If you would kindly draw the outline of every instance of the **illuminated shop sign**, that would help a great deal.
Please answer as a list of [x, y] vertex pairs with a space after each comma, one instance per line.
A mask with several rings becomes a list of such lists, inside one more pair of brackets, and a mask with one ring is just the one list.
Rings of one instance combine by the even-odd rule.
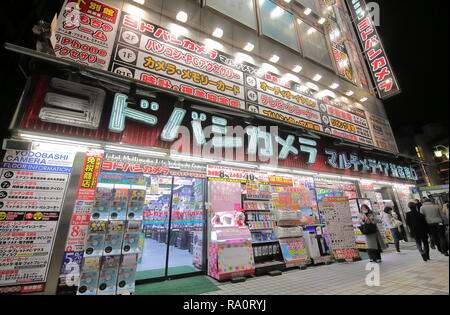
[[[243, 160], [262, 163], [266, 162], [275, 163], [293, 159], [301, 161], [304, 165], [313, 167], [319, 163], [324, 163], [323, 155], [329, 156], [325, 163], [335, 169], [367, 173], [384, 176], [412, 180], [417, 180], [417, 175], [412, 168], [398, 166], [391, 163], [364, 158], [357, 155], [338, 152], [331, 150], [324, 150], [317, 141], [305, 137], [287, 133], [278, 133], [278, 126], [269, 127], [249, 125], [241, 126], [232, 118], [226, 118], [203, 111], [190, 109], [190, 106], [178, 107], [173, 106], [174, 98], [162, 96], [151, 100], [137, 97], [133, 97], [132, 103], [128, 95], [117, 92], [112, 99], [111, 113], [109, 117], [99, 117], [97, 121], [105, 121], [102, 125], [107, 127], [107, 131], [112, 135], [121, 135], [131, 128], [137, 128], [141, 131], [146, 129], [159, 131], [154, 135], [158, 140], [151, 146], [164, 148], [191, 153], [196, 152], [202, 156], [222, 159], [224, 151], [226, 156], [241, 156]], [[169, 168], [160, 164], [148, 164], [137, 161], [131, 161], [121, 164], [104, 164], [110, 171], [141, 172], [151, 174], [168, 174]], [[55, 116], [54, 124], [73, 126], [72, 117], [72, 111], [68, 109], [62, 110], [56, 107], [54, 115], [46, 116], [46, 122], [53, 122], [47, 117]], [[355, 115], [346, 114], [344, 118], [348, 121], [353, 121], [355, 130], [367, 123], [364, 119], [356, 119]], [[339, 116], [341, 112], [336, 107], [326, 108], [334, 115]], [[60, 95], [60, 107], [70, 108], [64, 104], [64, 96]], [[44, 106], [41, 110], [51, 115], [51, 109]], [[109, 139], [114, 136], [109, 136], [107, 141], [114, 142]], [[110, 107], [106, 104], [102, 104], [105, 108]]]
[[357, 33], [358, 33], [371, 73], [376, 84], [379, 95], [382, 99], [386, 99], [400, 93], [400, 89], [393, 70], [388, 59], [375, 25], [369, 12], [366, 4], [364, 0], [347, 0], [353, 17]]

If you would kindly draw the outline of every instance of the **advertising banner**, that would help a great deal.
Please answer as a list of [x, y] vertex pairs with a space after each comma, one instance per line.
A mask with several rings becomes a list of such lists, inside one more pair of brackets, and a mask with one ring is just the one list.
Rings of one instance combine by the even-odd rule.
[[377, 31], [375, 24], [364, 0], [347, 0], [348, 5], [352, 16], [354, 20], [354, 24], [359, 37], [362, 48], [369, 66], [369, 70], [371, 73], [381, 99], [387, 99], [399, 93], [400, 93], [400, 88], [392, 67], [388, 59], [380, 37]]
[[68, 181], [74, 159], [74, 154], [59, 152], [29, 151], [7, 150], [0, 169], [0, 237], [1, 241], [0, 249], [0, 292], [10, 292], [19, 293], [38, 292], [44, 290], [56, 232]]
[[68, 60], [106, 70], [108, 69], [111, 54], [116, 37], [118, 20], [120, 15], [120, 10], [106, 5], [99, 1], [89, 0], [78, 1], [74, 0], [66, 0], [64, 4], [58, 19], [58, 24], [55, 36], [56, 43], [54, 49], [57, 56]]
[[359, 258], [359, 254], [356, 245], [352, 218], [349, 201], [348, 197], [324, 197], [320, 203], [319, 201], [319, 208], [322, 215], [325, 220], [327, 227], [327, 234], [331, 241], [331, 245], [333, 252], [335, 258], [348, 260], [350, 259]]

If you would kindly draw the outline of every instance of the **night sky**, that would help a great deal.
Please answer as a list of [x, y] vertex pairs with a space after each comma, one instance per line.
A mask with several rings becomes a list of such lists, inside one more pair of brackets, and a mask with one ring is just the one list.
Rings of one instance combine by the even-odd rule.
[[[417, 1], [395, 0], [377, 0], [381, 8], [381, 24], [379, 31], [403, 92], [399, 95], [385, 101], [385, 106], [395, 133], [405, 126], [420, 126], [428, 122], [448, 120], [449, 113], [448, 96], [449, 79], [448, 20], [449, 1], [439, 1], [439, 6], [434, 2], [429, 4]], [[39, 17], [46, 13], [47, 17], [52, 15], [44, 9], [53, 7], [51, 11], [57, 11], [61, 5], [62, 0], [7, 0], [2, 2], [2, 9], [0, 15], [2, 23], [2, 27], [0, 31], [2, 43], [6, 41], [32, 47], [33, 37], [30, 30]], [[24, 81], [18, 70], [19, 55], [6, 52], [1, 48], [1, 63], [0, 86], [6, 97], [2, 104], [2, 115], [0, 115], [0, 133], [3, 134], [6, 130], [24, 85]]]
[[414, 126], [418, 127], [428, 122], [439, 122], [448, 121], [449, 113], [449, 30], [449, 1], [426, 2], [399, 0], [378, 0], [381, 10], [381, 24], [378, 29], [403, 93], [384, 102], [394, 132], [403, 127]]

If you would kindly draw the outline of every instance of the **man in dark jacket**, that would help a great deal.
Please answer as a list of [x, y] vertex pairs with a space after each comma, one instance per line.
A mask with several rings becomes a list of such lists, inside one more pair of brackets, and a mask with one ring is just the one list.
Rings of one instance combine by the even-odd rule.
[[449, 256], [448, 252], [448, 248], [447, 241], [445, 237], [445, 225], [448, 225], [448, 221], [442, 211], [440, 207], [432, 203], [430, 199], [425, 199], [425, 200], [420, 210], [421, 213], [425, 216], [431, 236], [439, 251], [446, 256]]
[[424, 215], [420, 213], [417, 208], [417, 204], [415, 202], [411, 202], [407, 204], [411, 211], [406, 214], [406, 222], [410, 230], [411, 236], [415, 238], [416, 242], [417, 249], [418, 249], [424, 261], [430, 260], [429, 251], [428, 235], [429, 231], [427, 222]]

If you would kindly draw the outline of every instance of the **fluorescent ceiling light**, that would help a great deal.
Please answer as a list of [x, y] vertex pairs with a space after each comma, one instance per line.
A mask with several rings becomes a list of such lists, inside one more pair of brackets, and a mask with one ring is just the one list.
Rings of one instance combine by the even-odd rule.
[[271, 62], [273, 63], [277, 63], [280, 59], [280, 57], [276, 55], [273, 55], [270, 59]]
[[312, 9], [308, 8], [306, 8], [304, 12], [305, 15], [309, 15], [312, 11]]
[[34, 135], [30, 134], [23, 133], [19, 134], [19, 136], [25, 139], [40, 141], [47, 142], [55, 142], [58, 144], [67, 144], [72, 145], [74, 144], [83, 146], [96, 147], [101, 147], [101, 145], [97, 143], [94, 143], [79, 141], [68, 140], [60, 138], [56, 138], [41, 136]]
[[249, 52], [253, 51], [254, 47], [255, 46], [251, 43], [247, 43], [245, 47], [244, 46], [244, 50], [248, 51]]
[[156, 156], [167, 156], [167, 153], [159, 151], [148, 150], [138, 149], [123, 146], [116, 146], [109, 145], [105, 146], [106, 151], [107, 150], [119, 151], [123, 153], [132, 153], [145, 155]]
[[303, 68], [301, 67], [303, 66], [297, 65], [296, 65], [293, 70], [293, 72], [297, 73], [301, 72]]
[[251, 168], [258, 168], [258, 166], [256, 165], [243, 163], [239, 163], [228, 161], [221, 161], [218, 163], [225, 165], [240, 167]]
[[223, 31], [221, 28], [216, 28], [213, 33], [212, 35], [217, 38], [222, 38], [224, 32]]
[[186, 23], [188, 19], [188, 15], [187, 13], [183, 11], [179, 11], [176, 17], [177, 20], [181, 22]]
[[302, 171], [293, 169], [294, 170], [291, 170], [293, 173], [302, 175], [311, 176], [316, 176], [320, 174], [315, 172]]
[[346, 92], [345, 95], [350, 96], [351, 96], [355, 93], [354, 92], [349, 90], [349, 91]]
[[315, 81], [320, 81], [322, 78], [322, 76], [318, 74], [316, 74], [313, 79]]
[[281, 81], [281, 82], [286, 83], [290, 81], [294, 81], [294, 82], [298, 83], [302, 82], [300, 80], [297, 76], [290, 73], [285, 74], [282, 78]]
[[366, 97], [362, 97], [364, 98], [360, 99], [360, 103], [361, 101], [362, 103], [367, 101], [369, 99]]
[[174, 34], [176, 36], [183, 35], [187, 35], [187, 29], [179, 25], [174, 23], [170, 23], [169, 28], [173, 35]]
[[336, 89], [340, 86], [339, 85], [338, 83], [334, 83], [329, 87], [332, 89]]
[[170, 158], [179, 159], [194, 162], [200, 162], [215, 163], [218, 161], [213, 159], [208, 159], [194, 156], [178, 154], [170, 154]]
[[290, 0], [284, 0], [284, 2], [289, 3], [292, 1]]
[[133, 1], [142, 5], [145, 4], [145, 0], [133, 0]]
[[323, 24], [325, 23], [326, 19], [323, 17], [319, 19], [318, 22], [318, 23], [322, 25]]
[[308, 35], [310, 35], [316, 32], [316, 29], [314, 27], [310, 27], [307, 32]]
[[259, 167], [261, 170], [274, 171], [279, 172], [283, 172], [287, 173], [290, 171], [287, 169], [281, 169], [277, 167], [273, 167], [262, 165]]
[[301, 19], [297, 18], [297, 22], [298, 24], [302, 24], [303, 22]]

